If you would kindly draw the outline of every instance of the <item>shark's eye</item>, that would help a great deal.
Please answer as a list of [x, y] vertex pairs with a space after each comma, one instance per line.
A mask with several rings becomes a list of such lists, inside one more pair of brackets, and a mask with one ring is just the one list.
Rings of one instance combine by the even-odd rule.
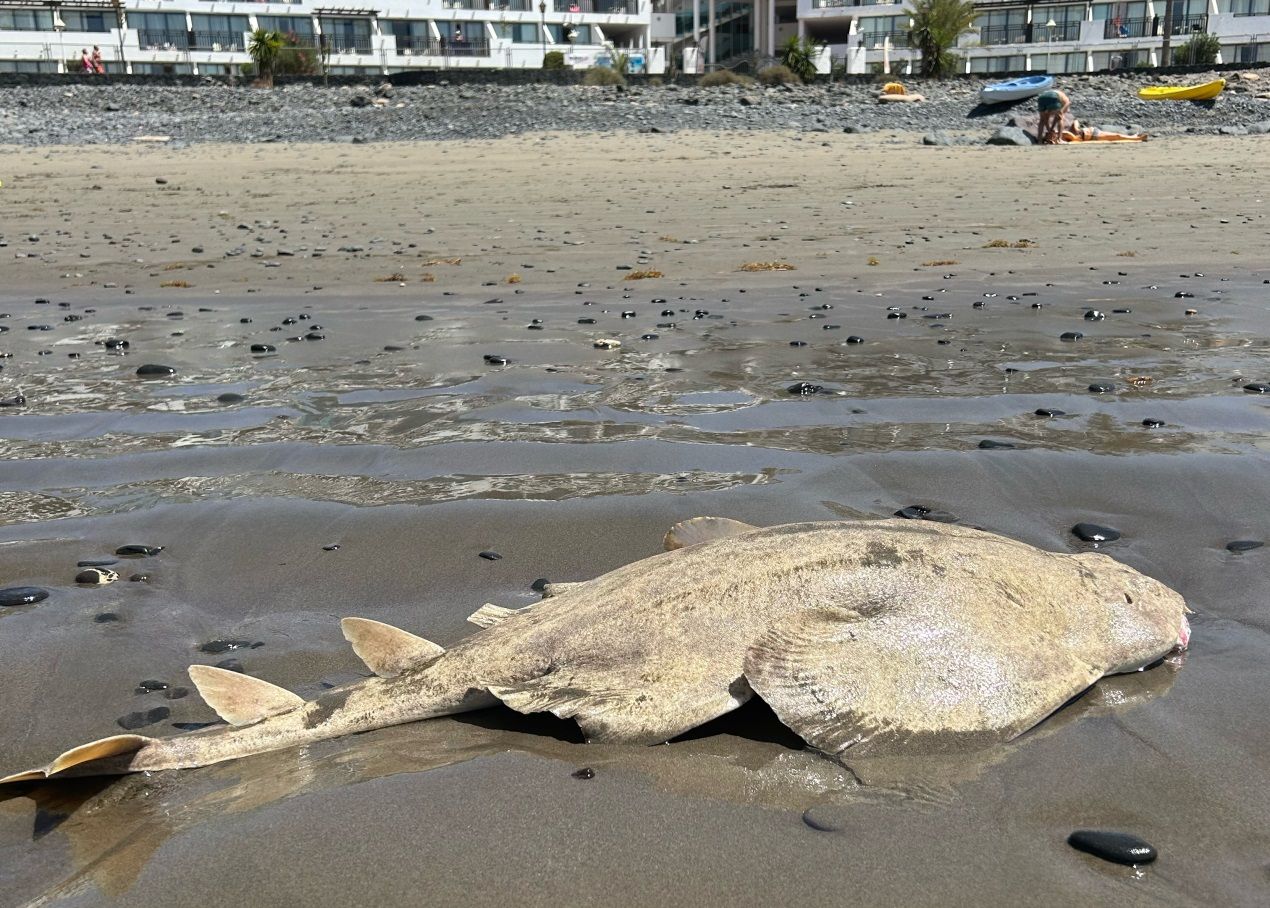
[[1132, 596], [1127, 592], [1125, 591], [1124, 596], [1127, 603], [1132, 604], [1133, 600]]

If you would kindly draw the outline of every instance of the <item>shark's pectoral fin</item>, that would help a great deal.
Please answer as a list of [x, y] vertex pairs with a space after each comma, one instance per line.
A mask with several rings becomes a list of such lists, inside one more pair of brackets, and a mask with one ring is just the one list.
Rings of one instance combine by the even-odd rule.
[[890, 619], [903, 607], [892, 601], [891, 610], [862, 620], [859, 612], [833, 608], [806, 610], [777, 621], [747, 650], [743, 672], [754, 690], [787, 726], [815, 748], [832, 755], [871, 756], [901, 752], [918, 755], [972, 749], [1010, 740], [1027, 730], [1096, 681], [1103, 672], [1043, 635], [1024, 633], [994, 633], [992, 628], [974, 626], [972, 616], [927, 617], [918, 640], [911, 634], [911, 622]]
[[664, 551], [671, 551], [688, 546], [735, 536], [750, 532], [759, 528], [752, 525], [726, 518], [710, 517], [695, 517], [676, 524], [666, 533], [663, 542]]
[[79, 746], [65, 752], [52, 761], [47, 767], [12, 774], [0, 779], [0, 785], [20, 782], [41, 780], [91, 762], [134, 753], [155, 740], [145, 736], [129, 734], [108, 737]]
[[344, 636], [351, 644], [358, 657], [376, 674], [382, 677], [391, 677], [399, 674], [408, 668], [417, 667], [442, 655], [446, 651], [441, 646], [403, 630], [384, 623], [365, 618], [349, 617], [341, 620], [341, 626]]
[[466, 618], [467, 622], [482, 628], [487, 628], [499, 623], [513, 616], [524, 612], [529, 607], [518, 609], [507, 608], [488, 603]]
[[225, 721], [235, 726], [249, 725], [270, 717], [291, 711], [303, 705], [305, 701], [294, 693], [259, 679], [237, 672], [205, 665], [191, 665], [187, 671], [202, 698]]
[[515, 685], [490, 687], [488, 691], [513, 710], [527, 714], [545, 712], [576, 721], [588, 740], [597, 743], [658, 744], [680, 735], [738, 707], [753, 695], [744, 678], [737, 678], [732, 683], [702, 684], [689, 688], [673, 683], [643, 683], [637, 678], [629, 679], [599, 675], [590, 679], [563, 672], [553, 672]]

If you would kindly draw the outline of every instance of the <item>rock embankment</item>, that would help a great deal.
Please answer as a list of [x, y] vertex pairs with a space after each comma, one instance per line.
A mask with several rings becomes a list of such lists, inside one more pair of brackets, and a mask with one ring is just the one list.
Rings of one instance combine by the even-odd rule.
[[[914, 85], [927, 99], [924, 103], [883, 105], [876, 102], [877, 85], [830, 84], [796, 87], [727, 86], [715, 88], [643, 85], [621, 88], [533, 85], [443, 85], [403, 87], [292, 85], [265, 90], [212, 83], [191, 87], [103, 84], [14, 87], [0, 90], [0, 143], [25, 145], [125, 143], [142, 136], [167, 136], [174, 142], [279, 142], [480, 139], [538, 131], [600, 132], [617, 131], [745, 130], [947, 132], [978, 134], [984, 141], [1017, 114], [1035, 111], [1034, 102], [983, 108], [977, 103], [979, 80]], [[1270, 131], [1270, 78], [1234, 73], [1227, 90], [1214, 103], [1148, 102], [1136, 98], [1137, 87], [1156, 81], [1146, 76], [1068, 76], [1059, 81], [1073, 99], [1073, 112], [1085, 122], [1144, 129], [1158, 135], [1185, 132], [1245, 134]], [[1187, 81], [1206, 81], [1198, 74]]]

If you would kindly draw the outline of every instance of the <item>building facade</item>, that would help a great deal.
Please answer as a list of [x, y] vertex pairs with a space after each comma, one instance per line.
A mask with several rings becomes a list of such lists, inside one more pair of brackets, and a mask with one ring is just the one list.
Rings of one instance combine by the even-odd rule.
[[252, 62], [247, 50], [251, 34], [257, 27], [286, 35], [281, 71], [382, 75], [414, 69], [541, 68], [546, 53], [562, 52], [567, 66], [582, 68], [607, 62], [616, 51], [628, 55], [632, 71], [659, 72], [664, 66], [664, 48], [649, 47], [650, 0], [398, 0], [373, 6], [332, 6], [330, 0], [295, 0], [291, 2], [224, 2], [201, 0], [0, 0], [0, 72], [72, 72], [82, 70], [81, 51], [98, 47], [106, 72], [213, 75], [239, 73]]
[[[333, 6], [338, 0], [243, 2], [216, 0], [0, 0], [0, 72], [69, 72], [83, 69], [81, 51], [97, 47], [106, 72], [220, 75], [239, 72], [250, 63], [249, 34], [258, 27], [287, 35], [283, 71], [371, 75], [419, 69], [540, 68], [547, 52], [560, 52], [570, 68], [604, 65], [616, 53], [627, 54], [632, 71], [656, 74], [677, 69], [700, 72], [746, 55], [773, 56], [790, 36], [807, 36], [824, 45], [818, 69], [858, 74], [912, 72], [916, 60], [908, 44], [909, 12], [904, 0], [694, 0], [655, 0], [395, 0], [376, 6]], [[1197, 33], [1218, 38], [1222, 63], [1270, 63], [1270, 0], [1174, 0], [1171, 22], [1166, 22], [1165, 0], [1132, 0], [1128, 2], [979, 0], [975, 29], [960, 41], [958, 51], [968, 72], [984, 74], [1029, 71], [1068, 73], [1157, 66], [1166, 30], [1175, 48]]]

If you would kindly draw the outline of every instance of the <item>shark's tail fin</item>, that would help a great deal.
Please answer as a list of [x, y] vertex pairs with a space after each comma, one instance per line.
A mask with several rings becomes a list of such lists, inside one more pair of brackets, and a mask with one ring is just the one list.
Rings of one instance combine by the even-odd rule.
[[[65, 752], [44, 767], [13, 774], [0, 779], [0, 785], [19, 782], [42, 780], [61, 773], [72, 775], [100, 775], [121, 774], [129, 771], [125, 761], [116, 761], [117, 767], [102, 762], [134, 753], [149, 744], [154, 743], [155, 739], [140, 735], [124, 734], [109, 737], [81, 745]], [[94, 764], [90, 769], [88, 764]]]

